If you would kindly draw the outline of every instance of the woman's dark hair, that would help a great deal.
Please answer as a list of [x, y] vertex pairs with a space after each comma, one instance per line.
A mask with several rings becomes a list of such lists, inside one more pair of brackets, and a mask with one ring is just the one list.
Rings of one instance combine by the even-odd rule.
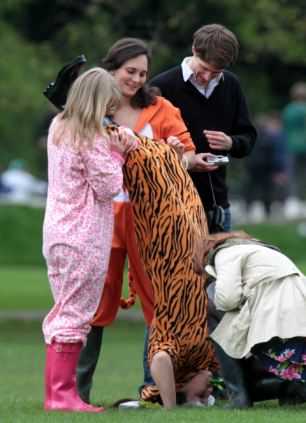
[[[112, 45], [101, 62], [102, 67], [110, 72], [119, 69], [126, 62], [141, 55], [145, 55], [148, 60], [148, 65], [150, 65], [151, 59], [151, 50], [145, 42], [137, 38], [122, 38]], [[156, 103], [156, 91], [147, 85], [143, 85], [131, 99], [131, 105], [135, 107], [143, 108]]]

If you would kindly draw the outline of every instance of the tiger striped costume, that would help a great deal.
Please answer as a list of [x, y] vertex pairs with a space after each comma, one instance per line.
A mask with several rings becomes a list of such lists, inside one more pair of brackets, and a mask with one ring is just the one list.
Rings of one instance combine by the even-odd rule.
[[[180, 163], [174, 150], [165, 144], [156, 142], [144, 137], [140, 137], [141, 147], [128, 154], [124, 168], [124, 182], [133, 205], [136, 236], [140, 253], [153, 287], [154, 301], [154, 315], [150, 331], [148, 360], [150, 364], [153, 357], [158, 351], [164, 350], [171, 356], [176, 382], [178, 386], [190, 379], [201, 369], [214, 370], [217, 366], [211, 344], [206, 338], [208, 330], [206, 317], [207, 305], [207, 297], [205, 289], [205, 278], [195, 273], [192, 259], [194, 240], [208, 234], [205, 213], [200, 199], [191, 179]], [[141, 393], [142, 398], [153, 400], [158, 394], [156, 386], [146, 386]]]

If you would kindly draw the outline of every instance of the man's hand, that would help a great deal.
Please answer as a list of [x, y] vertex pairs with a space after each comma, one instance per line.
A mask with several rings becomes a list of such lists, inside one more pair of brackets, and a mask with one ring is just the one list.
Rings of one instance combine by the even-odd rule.
[[209, 157], [215, 157], [215, 155], [210, 153], [199, 153], [194, 155], [190, 161], [191, 167], [190, 165], [190, 170], [193, 172], [210, 172], [217, 169], [219, 167], [216, 165], [207, 163], [206, 158]]
[[229, 151], [232, 147], [233, 142], [232, 141], [231, 137], [222, 132], [217, 131], [205, 130], [203, 132], [207, 139], [210, 148], [216, 150], [222, 150]]

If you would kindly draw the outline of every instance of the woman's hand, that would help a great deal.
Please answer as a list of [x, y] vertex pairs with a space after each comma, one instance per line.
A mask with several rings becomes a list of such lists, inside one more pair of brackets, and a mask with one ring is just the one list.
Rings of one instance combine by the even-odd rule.
[[176, 152], [180, 161], [183, 159], [184, 147], [184, 145], [177, 137], [173, 136], [169, 136], [166, 141], [168, 145], [172, 147]]
[[203, 132], [207, 139], [210, 148], [216, 150], [224, 150], [228, 151], [231, 150], [233, 142], [231, 138], [231, 137], [220, 131], [204, 130]]

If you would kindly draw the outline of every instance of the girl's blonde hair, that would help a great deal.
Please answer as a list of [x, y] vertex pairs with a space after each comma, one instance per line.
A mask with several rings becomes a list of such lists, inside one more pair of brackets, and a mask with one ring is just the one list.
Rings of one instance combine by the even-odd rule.
[[61, 123], [55, 133], [53, 144], [59, 145], [61, 142], [61, 137], [64, 131], [68, 130], [69, 136], [67, 141], [68, 145], [77, 150], [92, 146], [95, 134], [106, 134], [103, 125], [103, 120], [106, 114], [111, 114], [119, 107], [121, 100], [121, 92], [116, 80], [109, 72], [99, 67], [95, 67], [85, 72], [75, 80], [69, 91], [67, 101], [64, 110], [59, 116]]

